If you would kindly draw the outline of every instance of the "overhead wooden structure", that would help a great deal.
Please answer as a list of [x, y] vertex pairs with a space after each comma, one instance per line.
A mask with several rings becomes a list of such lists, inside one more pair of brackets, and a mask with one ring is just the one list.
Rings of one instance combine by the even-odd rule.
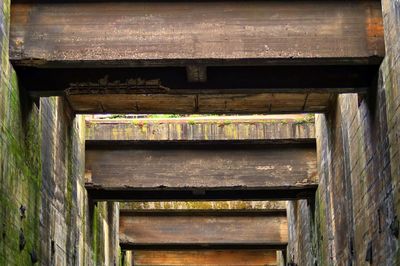
[[335, 98], [333, 93], [269, 93], [255, 92], [251, 93], [242, 90], [242, 92], [226, 91], [212, 91], [199, 93], [194, 91], [177, 90], [166, 93], [115, 93], [115, 92], [94, 94], [93, 91], [83, 93], [80, 89], [66, 91], [66, 96], [73, 110], [77, 113], [83, 114], [100, 113], [158, 113], [162, 114], [167, 113], [190, 114], [198, 113], [201, 114], [253, 114], [260, 113], [264, 114], [285, 113], [313, 113], [326, 112]]
[[141, 250], [174, 250], [222, 249], [285, 249], [288, 239], [288, 232], [286, 212], [254, 211], [235, 211], [229, 210], [225, 212], [221, 210], [215, 211], [189, 211], [169, 210], [167, 211], [121, 211], [119, 228], [120, 236], [120, 244], [122, 249]]
[[136, 67], [151, 66], [183, 66], [188, 68], [188, 79], [201, 82], [206, 80], [204, 67], [215, 65], [258, 65], [319, 64], [333, 65], [340, 64], [366, 64], [377, 63], [374, 58], [382, 56], [384, 52], [381, 7], [379, 1], [314, 1], [310, 0], [292, 1], [133, 1], [66, 1], [61, 3], [57, 1], [20, 1], [16, 0], [12, 2], [11, 19], [11, 58], [15, 64], [40, 67], [63, 66], [73, 67], [92, 66], [98, 67], [111, 66]]
[[318, 183], [317, 177], [315, 145], [306, 143], [288, 144], [281, 144], [275, 145], [268, 141], [248, 140], [250, 141], [86, 141], [86, 187], [93, 198], [100, 200], [160, 200], [165, 199], [174, 200], [185, 199], [189, 200], [210, 199], [285, 199], [306, 198], [314, 194]]
[[201, 265], [216, 266], [245, 266], [249, 265], [254, 266], [278, 266], [277, 261], [277, 252], [274, 250], [266, 250], [258, 249], [256, 250], [180, 250], [182, 251], [174, 250], [138, 250], [133, 252], [131, 265], [140, 266], [169, 266], [174, 265], [197, 266]]
[[75, 113], [278, 113], [326, 112], [335, 94], [345, 92], [365, 93], [374, 81], [380, 63], [384, 55], [384, 46], [381, 7], [379, 1], [313, 1], [309, 0], [291, 1], [62, 1], [24, 1], [14, 0], [11, 9], [11, 59], [18, 72], [20, 84], [34, 96], [66, 95]]

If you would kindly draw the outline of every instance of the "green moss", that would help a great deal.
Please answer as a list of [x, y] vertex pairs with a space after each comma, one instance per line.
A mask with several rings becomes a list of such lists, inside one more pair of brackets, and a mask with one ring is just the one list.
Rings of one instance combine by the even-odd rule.
[[99, 249], [99, 239], [98, 217], [99, 213], [98, 212], [98, 208], [99, 207], [95, 206], [93, 212], [92, 231], [92, 241], [93, 257], [92, 255], [93, 263], [94, 265], [98, 265]]
[[184, 116], [177, 114], [150, 114], [152, 115], [148, 115], [147, 118], [179, 118]]
[[308, 114], [303, 117], [305, 118], [296, 119], [294, 123], [296, 125], [307, 124], [316, 122], [315, 121], [315, 115], [313, 114]]
[[110, 116], [106, 118], [109, 119], [115, 119], [126, 118], [127, 116], [126, 115], [118, 114], [112, 114], [114, 115], [110, 115]]
[[317, 252], [318, 261], [319, 261], [323, 264], [327, 262], [328, 257], [327, 250], [328, 245], [327, 240], [328, 242], [327, 233], [326, 235], [327, 231], [326, 225], [327, 225], [326, 217], [325, 212], [326, 214], [326, 207], [324, 201], [319, 200], [319, 196], [320, 190], [317, 190], [315, 204], [315, 216], [314, 220], [315, 226], [315, 244], [317, 248], [316, 252]]
[[[39, 232], [40, 228], [39, 215], [41, 204], [41, 197], [39, 191], [41, 191], [41, 125], [37, 108], [20, 95], [17, 76], [14, 70], [9, 70], [8, 55], [3, 46], [1, 53], [1, 66], [0, 99], [0, 178], [1, 185], [0, 190], [0, 215], [1, 219], [0, 254], [0, 265], [31, 265], [29, 252], [35, 251], [39, 255], [40, 239]], [[26, 244], [20, 251], [19, 243], [20, 233], [24, 236]], [[25, 209], [23, 217], [20, 210], [21, 205]]]

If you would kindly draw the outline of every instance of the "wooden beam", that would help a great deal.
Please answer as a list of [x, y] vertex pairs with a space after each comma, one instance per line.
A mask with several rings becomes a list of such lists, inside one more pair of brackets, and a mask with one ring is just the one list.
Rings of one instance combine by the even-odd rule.
[[43, 67], [62, 66], [94, 66], [98, 67], [111, 66], [139, 67], [148, 66], [188, 66], [194, 62], [199, 65], [228, 65], [347, 64], [377, 64], [384, 55], [384, 48], [381, 6], [379, 1], [313, 1], [309, 0], [293, 1], [149, 1], [68, 1], [61, 4], [56, 1], [19, 1], [12, 1], [11, 14], [11, 59], [14, 65], [23, 65]]
[[120, 237], [120, 243], [122, 248], [136, 250], [145, 249], [149, 250], [160, 249], [178, 249], [215, 248], [258, 249], [282, 249], [287, 245], [288, 237], [288, 228], [286, 214], [285, 212], [252, 211], [228, 211], [224, 212], [218, 211], [199, 211], [195, 212], [179, 211], [170, 211], [150, 211], [120, 212], [120, 219], [119, 229]]
[[315, 146], [311, 144], [288, 144], [274, 145], [259, 141], [248, 141], [152, 141], [126, 142], [112, 141], [97, 141], [86, 144], [86, 187], [94, 199], [114, 200], [119, 199], [155, 200], [168, 199], [176, 200], [183, 199], [193, 200], [208, 199], [288, 199], [308, 197], [314, 193], [317, 185], [317, 176]]
[[302, 65], [293, 64], [285, 66], [255, 66], [207, 67], [207, 77], [200, 82], [188, 82], [187, 69], [183, 67], [153, 67], [131, 68], [85, 68], [82, 64], [81, 68], [50, 68], [16, 67], [20, 85], [33, 96], [38, 97], [73, 95], [85, 97], [101, 94], [101, 97], [124, 95], [131, 97], [138, 94], [158, 94], [176, 96], [178, 99], [180, 95], [216, 95], [220, 94], [233, 95], [284, 94], [312, 94], [365, 93], [374, 80], [379, 67], [378, 65]]
[[67, 99], [75, 113], [81, 114], [122, 113], [158, 113], [162, 114], [167, 113], [192, 114], [196, 113], [201, 114], [246, 114], [305, 113], [326, 112], [334, 99], [334, 93], [258, 93], [254, 94], [244, 93], [225, 93], [217, 94], [213, 92], [206, 94], [179, 92], [135, 94], [117, 93], [113, 92], [104, 94], [103, 93], [83, 92], [79, 90], [66, 92]]
[[163, 117], [157, 118], [144, 118], [134, 119], [130, 118], [94, 119], [93, 118], [86, 120], [85, 137], [86, 141], [118, 141], [150, 140], [154, 141], [179, 140], [194, 140], [198, 141], [219, 140], [256, 140], [269, 141], [272, 143], [315, 143], [315, 129], [314, 118], [310, 116], [301, 114], [292, 115], [260, 115], [238, 116], [234, 115], [230, 116], [206, 116], [170, 118]]
[[139, 250], [137, 251], [133, 251], [132, 261], [132, 265], [139, 266], [166, 266], [177, 265], [196, 266], [200, 265], [239, 266], [244, 266], [248, 265], [255, 266], [277, 266], [277, 255], [275, 250], [186, 250], [182, 251], [172, 250]]

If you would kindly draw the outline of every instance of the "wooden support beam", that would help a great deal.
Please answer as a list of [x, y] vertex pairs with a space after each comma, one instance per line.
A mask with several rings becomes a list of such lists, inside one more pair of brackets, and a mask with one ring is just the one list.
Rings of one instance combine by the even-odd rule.
[[169, 141], [141, 141], [137, 142], [113, 141], [97, 141], [86, 143], [86, 187], [94, 199], [111, 200], [123, 199], [140, 200], [184, 199], [189, 200], [212, 199], [288, 199], [309, 197], [314, 193], [317, 183], [315, 144], [289, 144], [274, 145], [267, 142], [251, 141], [181, 141], [177, 142]]
[[288, 238], [288, 227], [287, 223], [286, 212], [252, 211], [195, 211], [191, 212], [185, 211], [139, 211], [121, 212], [119, 228], [120, 236], [120, 244], [123, 249], [127, 249], [138, 250], [142, 249], [151, 250], [169, 250], [174, 249], [178, 250], [193, 249], [284, 249], [287, 244]]
[[234, 115], [230, 116], [205, 116], [170, 118], [163, 117], [155, 118], [146, 118], [132, 119], [128, 118], [96, 119], [86, 119], [85, 137], [86, 141], [119, 141], [150, 140], [154, 141], [181, 140], [195, 141], [224, 140], [260, 140], [273, 143], [315, 143], [315, 130], [314, 117], [307, 115], [300, 114], [296, 115], [260, 115], [238, 116]]
[[245, 93], [224, 93], [211, 92], [207, 94], [194, 93], [186, 92], [182, 90], [178, 93], [171, 92], [165, 93], [140, 93], [142, 94], [112, 92], [104, 94], [102, 93], [84, 92], [78, 89], [66, 92], [66, 97], [74, 111], [79, 114], [124, 113], [158, 113], [163, 114], [167, 113], [190, 114], [252, 114], [313, 113], [317, 113], [326, 112], [335, 98], [335, 93], [257, 93], [253, 94]]
[[134, 250], [132, 257], [132, 265], [139, 266], [169, 266], [174, 265], [197, 266], [202, 265], [217, 266], [245, 266], [249, 265], [254, 266], [278, 266], [277, 261], [277, 251], [273, 250], [186, 250], [182, 251], [174, 250]]
[[66, 1], [62, 3], [58, 1], [15, 1], [11, 3], [11, 59], [14, 65], [45, 67], [94, 67], [117, 66], [132, 67], [155, 66], [186, 66], [195, 64], [206, 66], [237, 65], [254, 65], [323, 64], [327, 65], [348, 64], [377, 64], [384, 55], [384, 45], [381, 6], [379, 1], [316, 1], [309, 0], [291, 1], [120, 1]]
[[379, 65], [299, 65], [294, 64], [286, 66], [243, 66], [221, 67], [208, 67], [206, 80], [199, 82], [188, 82], [187, 71], [185, 67], [156, 67], [136, 68], [50, 68], [16, 67], [20, 84], [35, 97], [42, 96], [61, 96], [65, 94], [70, 95], [80, 95], [84, 96], [96, 94], [101, 94], [105, 96], [115, 94], [147, 94], [184, 95], [212, 95], [225, 94], [250, 95], [267, 93], [301, 93], [305, 94], [310, 93], [323, 94], [336, 93], [365, 93], [372, 83], [378, 70]]
[[[314, 1], [310, 0], [262, 1], [52, 1], [14, 0], [11, 7], [10, 58], [17, 71], [20, 85], [35, 97], [66, 95], [76, 113], [239, 113], [281, 113], [326, 112], [334, 95], [340, 93], [365, 93], [375, 80], [379, 65], [384, 56], [384, 46], [381, 7], [379, 1]], [[157, 81], [156, 87], [152, 81]]]

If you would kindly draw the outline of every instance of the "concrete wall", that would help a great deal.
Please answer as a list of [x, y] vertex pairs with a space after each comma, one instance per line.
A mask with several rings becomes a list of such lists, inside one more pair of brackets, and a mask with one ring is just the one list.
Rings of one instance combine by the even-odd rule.
[[90, 204], [83, 184], [84, 162], [84, 121], [82, 117], [73, 117], [62, 98], [46, 98], [36, 104], [31, 101], [22, 88], [18, 87], [18, 77], [9, 61], [8, 43], [10, 0], [2, 0], [0, 6], [0, 63], [0, 229], [0, 265], [115, 265], [118, 261], [118, 244], [115, 230], [118, 230], [118, 205], [102, 203]]
[[288, 247], [288, 258], [299, 265], [400, 265], [399, 230], [400, 206], [399, 182], [400, 174], [400, 155], [399, 151], [400, 123], [399, 119], [400, 105], [400, 0], [382, 0], [383, 5], [386, 51], [386, 57], [377, 76], [377, 86], [371, 89], [368, 98], [362, 99], [355, 95], [340, 95], [328, 115], [317, 115], [316, 126], [319, 172], [320, 181], [315, 201], [315, 209], [305, 201], [289, 203], [290, 239], [294, 241]]

